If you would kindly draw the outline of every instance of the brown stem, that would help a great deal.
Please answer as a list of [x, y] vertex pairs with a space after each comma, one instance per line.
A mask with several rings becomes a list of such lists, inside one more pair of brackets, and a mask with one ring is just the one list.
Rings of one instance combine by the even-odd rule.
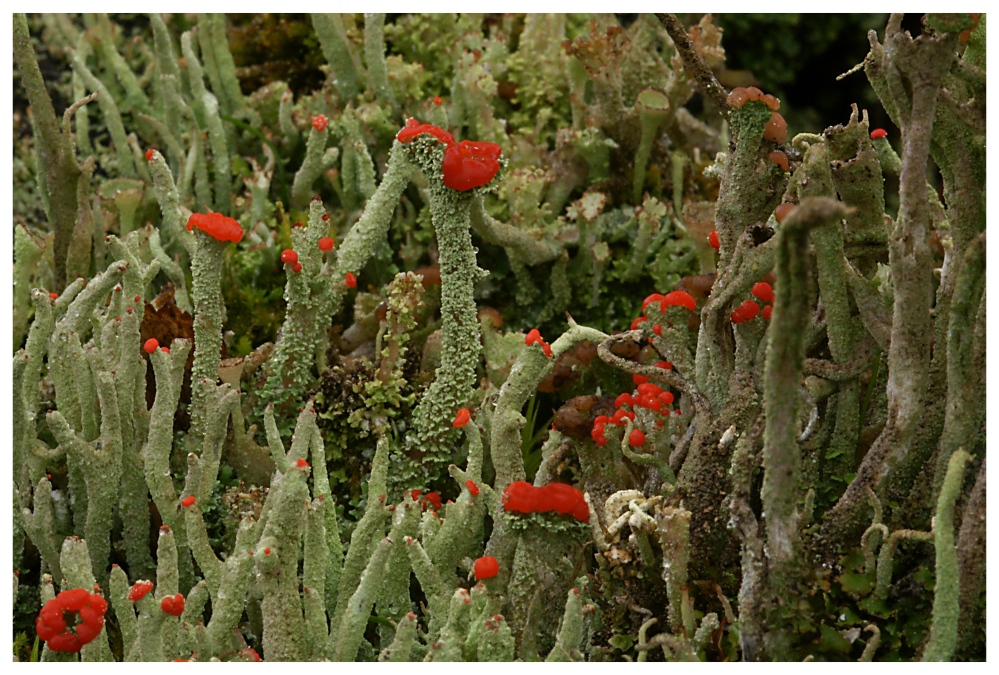
[[704, 95], [713, 101], [720, 110], [727, 111], [729, 107], [727, 103], [727, 93], [715, 77], [713, 73], [697, 52], [686, 29], [674, 14], [663, 14], [657, 13], [656, 16], [671, 38], [687, 70], [693, 78]]

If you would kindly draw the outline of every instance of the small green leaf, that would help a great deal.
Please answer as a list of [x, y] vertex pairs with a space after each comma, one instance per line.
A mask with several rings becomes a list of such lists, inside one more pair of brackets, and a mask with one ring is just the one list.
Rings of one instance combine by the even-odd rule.
[[831, 652], [845, 654], [849, 654], [851, 650], [851, 644], [840, 632], [829, 626], [823, 624], [820, 626], [821, 640], [819, 647], [820, 651], [825, 652]]
[[630, 649], [634, 643], [634, 639], [627, 635], [619, 634], [612, 637], [609, 641], [610, 645], [622, 651], [626, 651]]
[[858, 602], [858, 607], [864, 611], [881, 618], [887, 618], [892, 614], [894, 610], [890, 609], [884, 600], [872, 597], [868, 597]]
[[862, 595], [866, 595], [872, 591], [875, 584], [874, 575], [851, 573], [846, 573], [841, 576], [839, 580], [843, 590], [849, 593], [858, 593]]

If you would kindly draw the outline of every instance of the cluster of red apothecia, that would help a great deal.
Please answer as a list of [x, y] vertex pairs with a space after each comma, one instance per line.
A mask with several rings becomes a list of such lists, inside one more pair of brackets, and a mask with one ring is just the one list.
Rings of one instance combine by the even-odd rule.
[[[438, 512], [442, 507], [442, 499], [438, 492], [432, 491], [425, 494], [419, 489], [414, 489], [409, 492], [412, 499], [420, 504], [422, 509], [429, 509], [434, 513]], [[478, 496], [480, 493], [480, 487], [472, 480], [466, 480], [465, 484], [471, 496]], [[449, 499], [448, 503], [452, 503]]]
[[[649, 381], [647, 376], [636, 374], [632, 378], [637, 389], [630, 393], [621, 393], [615, 400], [616, 411], [613, 416], [599, 415], [594, 419], [591, 436], [598, 446], [603, 446], [608, 442], [604, 432], [607, 424], [625, 427], [628, 420], [634, 422], [636, 418], [634, 410], [638, 408], [645, 408], [661, 415], [663, 419], [656, 420], [657, 426], [663, 427], [670, 413], [680, 415], [679, 407], [674, 410], [669, 407], [674, 401], [674, 395]], [[634, 429], [629, 436], [629, 444], [634, 447], [641, 447], [646, 440], [645, 433], [639, 429]], [[672, 369], [672, 363], [662, 360], [652, 365], [665, 369]]]
[[47, 643], [50, 650], [60, 652], [79, 652], [83, 646], [94, 640], [104, 627], [105, 615], [108, 605], [106, 600], [99, 593], [92, 593], [83, 587], [63, 591], [44, 605], [36, 618], [36, 631], [39, 638]]
[[548, 358], [552, 358], [553, 355], [550, 344], [542, 338], [539, 330], [535, 328], [530, 330], [525, 338], [525, 345], [529, 346], [533, 344], [537, 344], [542, 347], [545, 354]]
[[780, 101], [776, 97], [764, 93], [756, 87], [738, 87], [734, 88], [727, 97], [727, 103], [734, 108], [742, 108], [747, 102], [754, 101], [764, 103], [772, 112], [771, 118], [767, 123], [764, 130], [764, 139], [779, 144], [784, 143], [787, 138], [786, 122], [781, 115], [777, 112], [780, 108]]
[[[302, 269], [297, 251], [290, 249], [284, 249], [281, 253], [280, 258], [283, 263], [291, 266], [293, 273], [300, 273]], [[335, 244], [334, 240], [329, 237], [323, 237], [319, 239], [317, 244], [319, 249], [324, 252], [329, 252], [334, 248]], [[324, 219], [329, 217], [324, 215]], [[300, 222], [295, 224], [300, 226]], [[348, 276], [353, 276], [348, 273]]]
[[412, 499], [418, 502], [425, 511], [428, 508], [435, 512], [439, 511], [442, 507], [442, 501], [440, 495], [434, 491], [423, 494], [421, 490], [417, 489], [413, 489], [410, 493]]
[[[83, 646], [93, 641], [103, 630], [108, 603], [103, 596], [84, 588], [76, 588], [63, 591], [44, 605], [36, 618], [36, 631], [39, 638], [47, 643], [50, 650], [60, 652], [79, 652]], [[165, 613], [176, 617], [184, 613], [185, 599], [181, 593], [162, 598], [160, 608]], [[133, 602], [139, 601], [153, 589], [154, 582], [143, 580], [137, 582], [129, 590], [128, 599]], [[94, 591], [100, 590], [95, 583]]]
[[570, 515], [576, 520], [584, 523], [589, 521], [589, 507], [580, 491], [571, 485], [560, 483], [552, 483], [539, 487], [525, 481], [516, 481], [507, 486], [501, 495], [504, 511], [526, 514], [555, 512], [561, 515]]
[[190, 216], [186, 227], [190, 231], [196, 227], [210, 236], [220, 241], [239, 242], [243, 236], [242, 226], [235, 219], [213, 212], [206, 214], [195, 213]]
[[[766, 303], [762, 309], [762, 317], [766, 320], [770, 320], [772, 313], [772, 304], [774, 300], [774, 294], [772, 286], [764, 281], [755, 283], [752, 289], [752, 295], [761, 301]], [[760, 307], [758, 303], [752, 300], [745, 300], [742, 304], [733, 311], [731, 315], [731, 321], [734, 323], [742, 323], [750, 320], [761, 314]]]
[[452, 134], [436, 126], [421, 123], [414, 118], [410, 118], [403, 129], [398, 133], [397, 138], [400, 142], [408, 142], [422, 134], [430, 134], [443, 143], [446, 147], [442, 163], [443, 181], [446, 186], [457, 191], [465, 191], [488, 184], [500, 169], [499, 159], [503, 150], [498, 144], [487, 142], [478, 142], [466, 140], [456, 142]]

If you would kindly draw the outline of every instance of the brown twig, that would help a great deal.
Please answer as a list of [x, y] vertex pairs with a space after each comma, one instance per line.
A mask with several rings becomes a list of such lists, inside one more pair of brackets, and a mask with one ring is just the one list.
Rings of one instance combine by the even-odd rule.
[[696, 50], [686, 29], [674, 14], [654, 14], [670, 36], [681, 58], [686, 69], [696, 82], [698, 87], [705, 96], [713, 101], [722, 112], [728, 112], [727, 95], [725, 90], [715, 77], [713, 73]]

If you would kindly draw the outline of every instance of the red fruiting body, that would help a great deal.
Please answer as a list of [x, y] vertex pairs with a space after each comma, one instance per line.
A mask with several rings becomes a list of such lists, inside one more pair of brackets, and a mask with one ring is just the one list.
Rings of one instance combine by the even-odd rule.
[[642, 383], [637, 386], [638, 392], [642, 395], [657, 395], [662, 392], [661, 387], [651, 383]]
[[323, 115], [316, 115], [312, 120], [312, 125], [315, 130], [320, 132], [324, 131], [327, 127], [328, 123], [328, 119]]
[[59, 294], [55, 292], [51, 292], [49, 295], [50, 299], [54, 300], [58, 299], [59, 295]]
[[662, 326], [659, 324], [655, 324], [653, 327], [653, 333], [658, 336], [662, 336]]
[[470, 411], [466, 408], [461, 408], [457, 412], [453, 421], [453, 428], [459, 428], [463, 427], [470, 421]]
[[302, 469], [310, 467], [309, 463], [304, 459], [300, 458], [296, 460], [296, 468]]
[[656, 367], [667, 370], [671, 370], [673, 367], [671, 362], [667, 361], [660, 361], [652, 364], [655, 368]]
[[442, 505], [442, 501], [440, 495], [436, 492], [428, 492], [424, 498], [433, 506], [434, 510], [440, 510]]
[[662, 294], [655, 293], [646, 297], [643, 301], [642, 307], [643, 313], [648, 305], [654, 302], [660, 302], [665, 298]]
[[759, 314], [760, 309], [758, 304], [751, 300], [745, 300], [740, 306], [739, 310], [747, 321], [754, 318]]
[[626, 419], [635, 420], [635, 413], [623, 410], [617, 410], [611, 419], [612, 422], [620, 426], [624, 426], [625, 424], [623, 420]]
[[786, 123], [783, 117], [778, 112], [773, 112], [770, 120], [765, 124], [763, 139], [779, 144], [783, 144], [787, 139], [787, 132]]
[[57, 599], [64, 610], [73, 611], [79, 611], [84, 604], [88, 602], [90, 594], [87, 589], [80, 588], [59, 592]]
[[542, 341], [541, 344], [544, 352], [547, 358], [552, 358], [553, 354], [549, 343]]
[[775, 150], [768, 153], [768, 159], [772, 162], [780, 167], [782, 171], [787, 172], [790, 170], [788, 158], [786, 154], [779, 150]]
[[169, 354], [170, 353], [170, 349], [167, 347], [162, 347], [160, 348], [164, 353]]
[[765, 94], [763, 97], [763, 101], [771, 111], [776, 111], [780, 109], [780, 101], [775, 97], [769, 94]]
[[292, 265], [292, 271], [297, 274], [301, 272], [302, 268], [302, 264], [297, 262]]
[[334, 248], [334, 240], [329, 237], [324, 237], [318, 240], [318, 247], [321, 251], [328, 252]]
[[712, 230], [708, 237], [708, 241], [710, 246], [717, 251], [720, 249], [720, 240], [718, 235], [717, 230]]
[[775, 219], [778, 224], [782, 223], [787, 216], [796, 208], [796, 204], [786, 203], [782, 203], [775, 208], [774, 213]]
[[886, 130], [882, 128], [876, 128], [870, 132], [870, 139], [874, 140], [886, 138], [887, 134]]
[[641, 447], [645, 442], [646, 438], [644, 432], [638, 429], [634, 429], [629, 436], [629, 444], [633, 447]]
[[141, 599], [152, 590], [154, 585], [152, 581], [142, 580], [135, 583], [131, 588], [128, 597], [130, 601], [135, 602]]
[[269, 555], [271, 554], [271, 550], [269, 547], [265, 547], [264, 552], [265, 555]]
[[411, 498], [415, 501], [417, 501], [420, 497], [422, 495], [422, 491], [418, 489], [412, 489], [410, 495], [411, 493]]
[[354, 274], [348, 272], [345, 275], [345, 281], [348, 288], [355, 288], [357, 284], [357, 280]]
[[465, 191], [488, 184], [500, 169], [499, 158], [503, 150], [498, 144], [486, 142], [475, 142], [464, 140], [454, 146], [449, 146], [445, 151], [442, 165], [444, 185], [458, 191]]
[[764, 302], [772, 303], [774, 300], [774, 295], [772, 286], [766, 282], [757, 282], [752, 288], [752, 295], [760, 300]]
[[534, 328], [529, 331], [525, 338], [525, 345], [529, 346], [537, 342], [541, 342], [542, 340], [539, 329]]
[[261, 660], [259, 654], [252, 648], [247, 648], [242, 650], [240, 653], [243, 658], [250, 662], [260, 662]]
[[670, 291], [661, 302], [661, 310], [665, 313], [667, 306], [680, 306], [692, 311], [696, 311], [696, 301], [693, 296], [685, 291]]
[[604, 436], [604, 424], [595, 424], [591, 432], [591, 437], [594, 441], [599, 442], [600, 438]]
[[741, 310], [741, 306], [731, 313], [730, 318], [732, 323], [740, 324], [744, 322], [746, 319]]
[[773, 308], [771, 305], [766, 305], [762, 310], [762, 316], [764, 319], [769, 321], [771, 319]]
[[661, 409], [663, 404], [659, 399], [652, 395], [643, 395], [640, 400], [640, 406], [657, 411]]
[[325, 222], [329, 220], [329, 214], [324, 213], [321, 217], [321, 220]]
[[476, 483], [470, 479], [466, 480], [465, 484], [471, 496], [477, 496], [480, 494], [480, 490]]
[[167, 596], [162, 599], [160, 604], [162, 611], [173, 616], [178, 617], [183, 613], [185, 604], [185, 599], [183, 595], [178, 593], [173, 596]]
[[633, 399], [630, 393], [621, 393], [615, 400], [615, 407], [619, 408], [624, 405], [629, 405], [629, 406], [633, 404]]
[[633, 321], [630, 326], [630, 330], [636, 330], [642, 322], [647, 321], [647, 318], [643, 316], [640, 316]]
[[438, 106], [442, 105], [443, 101], [441, 97], [436, 95], [433, 99], [433, 104], [437, 106]]
[[674, 400], [674, 397], [672, 393], [667, 391], [664, 391], [657, 395], [657, 397], [663, 404], [668, 405], [672, 404]]
[[744, 104], [750, 100], [746, 89], [742, 87], [735, 87], [729, 94], [726, 101], [731, 107], [737, 108], [741, 108]]
[[645, 383], [649, 380], [648, 376], [641, 375], [637, 374], [633, 374], [632, 378], [634, 383], [637, 385]]
[[510, 512], [517, 512], [527, 514], [532, 513], [535, 509], [535, 493], [537, 489], [531, 484], [525, 481], [515, 481], [506, 487], [502, 494], [502, 501], [505, 511]]
[[570, 515], [580, 522], [589, 521], [589, 509], [581, 492], [572, 486], [561, 483], [550, 483], [538, 489], [524, 481], [517, 481], [507, 486], [502, 495], [504, 510], [527, 514], [535, 512], [547, 512], [554, 511], [562, 515]]
[[239, 242], [243, 236], [242, 226], [235, 219], [224, 216], [219, 213], [204, 214], [196, 213], [190, 216], [187, 225], [189, 231], [196, 227], [217, 240], [224, 241]]
[[[99, 594], [91, 594], [87, 589], [79, 588], [61, 592], [43, 606], [36, 619], [36, 632], [39, 638], [45, 641], [52, 651], [79, 652], [82, 646], [94, 640], [100, 633], [104, 626], [104, 618], [107, 608], [107, 601]], [[68, 624], [64, 613], [73, 611], [80, 620], [71, 628]]]
[[291, 249], [286, 249], [282, 251], [280, 258], [283, 263], [291, 264], [293, 265], [298, 262], [298, 256], [297, 252]]
[[145, 341], [143, 345], [143, 349], [146, 353], [151, 354], [159, 348], [159, 341], [155, 338], [150, 338]]
[[196, 503], [196, 497], [192, 495], [189, 495], [182, 500], [181, 503], [183, 507], [188, 508], [192, 506]]
[[410, 118], [406, 123], [404, 128], [397, 134], [397, 140], [404, 143], [408, 142], [420, 135], [426, 133], [435, 137], [449, 148], [456, 145], [454, 138], [450, 133], [432, 125], [419, 123], [415, 118]]
[[473, 569], [476, 579], [480, 581], [495, 577], [499, 571], [499, 564], [496, 558], [492, 556], [484, 556], [479, 558], [475, 561]]
[[152, 161], [153, 157], [154, 157], [155, 151], [155, 150], [151, 148], [146, 150], [145, 157], [146, 161]]

